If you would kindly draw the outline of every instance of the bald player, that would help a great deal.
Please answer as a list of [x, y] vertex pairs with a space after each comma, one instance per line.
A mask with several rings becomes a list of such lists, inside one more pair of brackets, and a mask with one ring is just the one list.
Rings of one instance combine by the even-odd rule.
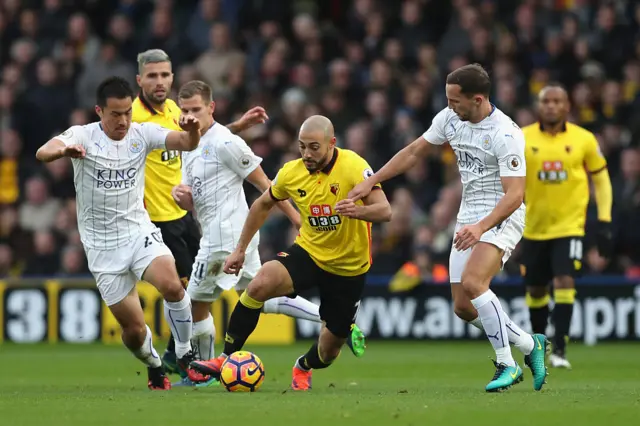
[[241, 297], [231, 316], [223, 354], [209, 361], [192, 362], [193, 369], [219, 375], [220, 367], [228, 355], [241, 349], [257, 324], [261, 310], [267, 300], [282, 296], [295, 297], [298, 292], [317, 287], [320, 294], [320, 315], [324, 323], [318, 341], [294, 364], [292, 386], [293, 390], [310, 390], [312, 369], [326, 368], [335, 360], [344, 344], [360, 344], [351, 337], [367, 273], [371, 264], [371, 223], [390, 221], [392, 209], [379, 185], [368, 196], [357, 202], [346, 198], [348, 191], [374, 173], [366, 161], [354, 152], [337, 148], [332, 123], [325, 116], [308, 117], [299, 130], [299, 147], [302, 158], [286, 163], [278, 173], [269, 190], [254, 202], [249, 212], [237, 246], [225, 262], [224, 272], [238, 275], [245, 261], [245, 255], [253, 237], [266, 220], [271, 209], [280, 201], [292, 199], [300, 211], [302, 226], [294, 244], [276, 259], [264, 264]]
[[597, 247], [601, 256], [610, 257], [612, 249], [611, 219], [612, 199], [612, 189], [606, 161], [592, 132], [566, 121], [570, 108], [567, 92], [559, 85], [554, 84], [543, 88], [539, 95], [539, 122], [523, 129], [526, 144], [525, 153], [527, 172], [525, 197], [526, 211], [523, 244], [523, 272], [533, 333], [545, 333], [548, 323], [550, 294], [548, 285], [552, 281], [554, 304], [552, 319], [555, 329], [554, 349], [549, 359], [551, 367], [572, 368], [566, 357], [566, 348], [576, 292], [574, 278], [580, 274], [582, 263], [587, 205], [589, 201], [589, 173], [594, 183], [598, 218]]

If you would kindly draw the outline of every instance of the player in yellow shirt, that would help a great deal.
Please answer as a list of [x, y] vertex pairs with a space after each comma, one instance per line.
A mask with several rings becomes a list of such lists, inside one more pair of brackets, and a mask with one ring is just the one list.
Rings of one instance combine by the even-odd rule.
[[333, 125], [330, 120], [322, 116], [311, 116], [303, 123], [299, 132], [299, 147], [302, 158], [286, 163], [275, 178], [270, 189], [254, 202], [244, 225], [237, 248], [226, 260], [224, 268], [225, 273], [238, 274], [244, 262], [245, 252], [253, 236], [263, 224], [272, 208], [279, 201], [292, 199], [300, 210], [302, 226], [293, 246], [278, 255], [277, 259], [264, 264], [241, 297], [230, 318], [223, 355], [208, 361], [199, 361], [191, 364], [194, 369], [214, 375], [219, 374], [221, 365], [227, 355], [240, 350], [257, 325], [262, 306], [266, 300], [280, 296], [293, 296], [300, 291], [316, 287], [320, 294], [320, 316], [324, 322], [319, 339], [306, 354], [300, 357], [293, 368], [292, 389], [307, 390], [311, 388], [311, 369], [327, 368], [337, 357], [344, 343], [353, 344], [352, 339], [346, 340], [351, 334], [371, 261], [371, 222], [390, 221], [391, 209], [383, 190], [373, 191], [361, 201], [355, 202], [345, 198], [350, 189], [374, 173], [366, 161], [354, 152], [336, 148]]
[[[151, 220], [161, 231], [163, 240], [174, 256], [178, 273], [184, 283], [188, 282], [194, 260], [199, 248], [200, 231], [196, 221], [191, 214], [177, 206], [171, 195], [172, 188], [181, 183], [181, 158], [178, 151], [162, 150], [154, 150], [148, 155], [146, 163], [144, 203]], [[139, 53], [137, 82], [140, 88], [139, 96], [133, 102], [132, 121], [140, 123], [151, 122], [173, 130], [181, 130], [178, 124], [181, 111], [175, 102], [168, 98], [173, 82], [172, 66], [169, 56], [159, 48]], [[239, 120], [227, 126], [234, 134], [267, 119], [266, 113], [260, 106], [249, 111]], [[168, 372], [176, 372], [173, 335], [163, 356], [163, 362]]]
[[574, 278], [579, 275], [582, 265], [586, 212], [589, 199], [589, 173], [594, 183], [599, 225], [597, 240], [598, 249], [601, 256], [610, 257], [612, 249], [611, 227], [612, 189], [606, 161], [600, 150], [595, 136], [589, 131], [567, 121], [570, 108], [567, 92], [559, 85], [551, 85], [542, 89], [539, 95], [539, 122], [524, 128], [526, 148], [525, 152], [527, 172], [525, 197], [526, 211], [526, 222], [523, 241], [523, 271], [532, 328], [534, 333], [544, 333], [548, 322], [550, 297], [548, 287], [549, 281], [553, 281], [553, 293], [555, 304], [552, 315], [555, 331], [554, 351], [549, 358], [551, 366], [570, 368], [565, 352], [576, 292]]

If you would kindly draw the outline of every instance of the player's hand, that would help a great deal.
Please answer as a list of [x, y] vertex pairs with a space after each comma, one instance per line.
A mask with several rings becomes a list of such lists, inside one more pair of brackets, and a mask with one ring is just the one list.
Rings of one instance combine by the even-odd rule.
[[269, 118], [264, 108], [260, 106], [256, 106], [244, 113], [242, 117], [238, 120], [238, 124], [241, 129], [245, 130], [256, 125], [265, 123]]
[[181, 115], [179, 123], [180, 127], [185, 131], [189, 132], [196, 131], [200, 131], [201, 124], [199, 120], [195, 117], [191, 115]]
[[172, 190], [172, 196], [177, 205], [183, 209], [183, 210], [192, 211], [193, 207], [192, 188], [187, 185], [182, 184], [175, 186]]
[[245, 258], [245, 253], [241, 251], [235, 250], [226, 258], [224, 265], [223, 270], [226, 274], [232, 274], [237, 276], [242, 268]]
[[70, 145], [65, 147], [63, 150], [63, 156], [66, 157], [72, 158], [79, 159], [85, 158], [86, 154], [86, 150], [85, 149], [82, 145], [74, 144], [75, 145]]
[[479, 224], [464, 225], [455, 235], [454, 240], [454, 247], [459, 251], [464, 251], [478, 243], [483, 233], [482, 229]]
[[374, 184], [371, 179], [366, 179], [358, 184], [348, 193], [347, 198], [354, 202], [363, 198], [369, 195], [373, 188]]
[[598, 252], [600, 256], [606, 259], [611, 259], [613, 252], [613, 237], [611, 229], [611, 223], [600, 221], [598, 222], [597, 245]]
[[355, 200], [348, 198], [339, 201], [335, 206], [335, 212], [343, 216], [357, 219], [358, 210], [358, 206], [355, 205]]

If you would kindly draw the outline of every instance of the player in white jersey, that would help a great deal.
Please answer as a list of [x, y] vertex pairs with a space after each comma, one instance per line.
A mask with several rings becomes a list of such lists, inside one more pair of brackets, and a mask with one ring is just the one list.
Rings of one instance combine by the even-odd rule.
[[526, 169], [524, 158], [524, 136], [519, 127], [489, 101], [491, 83], [488, 74], [480, 65], [474, 64], [461, 67], [447, 76], [446, 87], [448, 107], [436, 115], [430, 128], [419, 138], [399, 152], [380, 170], [349, 193], [348, 198], [360, 199], [368, 194], [374, 185], [407, 171], [427, 155], [430, 144], [441, 145], [448, 141], [455, 152], [463, 186], [463, 194], [450, 259], [449, 271], [455, 313], [462, 319], [485, 331], [496, 352], [495, 375], [485, 389], [490, 392], [505, 390], [522, 380], [522, 370], [512, 357], [509, 342], [524, 352], [525, 362], [533, 372], [535, 390], [541, 390], [546, 378], [545, 354], [548, 344], [545, 335], [528, 335], [508, 318], [496, 296], [489, 288], [491, 280], [504, 264], [522, 236], [524, 227], [524, 207], [523, 203]]
[[[202, 236], [187, 290], [192, 300], [194, 324], [193, 342], [197, 357], [203, 360], [210, 360], [214, 355], [215, 328], [210, 312], [211, 303], [219, 298], [222, 291], [234, 288], [240, 292], [245, 290], [250, 281], [255, 277], [261, 265], [258, 249], [259, 234], [253, 238], [247, 252], [244, 267], [238, 276], [224, 273], [222, 269], [225, 260], [235, 249], [249, 211], [243, 187], [245, 179], [262, 192], [268, 190], [271, 183], [261, 167], [262, 159], [254, 154], [244, 140], [213, 120], [215, 104], [212, 100], [211, 88], [202, 81], [191, 81], [181, 87], [178, 97], [178, 103], [183, 114], [188, 114], [198, 118], [202, 126], [200, 145], [194, 150], [182, 155], [183, 183], [173, 189], [173, 196], [179, 206], [186, 210], [194, 210], [202, 229]], [[294, 298], [283, 297], [271, 299], [264, 304], [263, 313], [279, 313], [320, 323], [319, 307], [298, 295]], [[300, 227], [300, 215], [287, 200], [276, 204], [295, 226]], [[189, 380], [183, 380], [181, 384], [190, 385]]]
[[193, 116], [181, 116], [182, 132], [172, 131], [154, 124], [131, 123], [133, 92], [127, 81], [119, 77], [109, 77], [98, 86], [96, 111], [101, 122], [72, 127], [50, 140], [39, 149], [36, 156], [40, 161], [49, 162], [65, 157], [72, 158], [77, 202], [79, 231], [86, 253], [90, 270], [94, 276], [102, 298], [121, 326], [123, 342], [133, 354], [148, 366], [149, 389], [170, 390], [170, 383], [163, 370], [160, 359], [153, 347], [151, 329], [146, 325], [135, 283], [143, 279], [155, 286], [164, 298], [164, 314], [176, 341], [176, 351], [183, 373], [195, 381], [203, 381], [208, 378], [188, 367], [194, 356], [190, 342], [192, 331], [191, 302], [178, 277], [173, 256], [163, 242], [160, 231], [152, 224], [143, 203], [145, 160], [148, 153], [155, 149], [187, 151], [197, 147], [200, 137], [200, 122]]

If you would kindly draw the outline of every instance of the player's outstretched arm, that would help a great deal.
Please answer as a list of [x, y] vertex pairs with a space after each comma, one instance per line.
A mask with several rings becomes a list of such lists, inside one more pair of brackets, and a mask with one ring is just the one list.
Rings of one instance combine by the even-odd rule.
[[191, 151], [198, 147], [201, 135], [200, 132], [201, 124], [198, 119], [190, 115], [185, 116], [181, 116], [180, 121], [180, 127], [185, 130], [181, 132], [177, 131], [171, 131], [166, 136], [165, 145], [168, 150]]
[[367, 179], [355, 186], [346, 197], [355, 201], [363, 198], [370, 194], [372, 189], [375, 185], [390, 179], [396, 176], [404, 173], [413, 167], [423, 158], [427, 156], [429, 147], [429, 143], [421, 136], [400, 151], [379, 170]]
[[253, 237], [265, 222], [272, 208], [276, 205], [276, 201], [272, 197], [269, 191], [265, 191], [252, 205], [246, 219], [237, 245], [235, 250], [244, 253], [246, 250]]
[[[261, 166], [258, 166], [255, 170], [248, 175], [246, 179], [263, 194], [268, 191], [272, 183], [264, 172]], [[300, 229], [301, 223], [300, 215], [298, 212], [291, 204], [288, 200], [276, 202], [276, 206], [287, 216], [294, 226]]]
[[258, 124], [263, 124], [268, 120], [268, 116], [264, 108], [260, 106], [256, 106], [244, 113], [242, 117], [238, 120], [226, 126], [232, 133], [237, 134], [245, 130]]
[[86, 156], [85, 148], [81, 144], [65, 145], [65, 143], [59, 139], [53, 138], [46, 143], [41, 147], [40, 147], [36, 153], [36, 157], [39, 161], [46, 162], [50, 162], [65, 157], [80, 159]]
[[391, 220], [392, 214], [391, 207], [383, 191], [379, 188], [372, 191], [362, 199], [364, 205], [356, 205], [353, 199], [345, 199], [338, 202], [335, 207], [335, 211], [341, 215], [369, 222], [387, 222]]

